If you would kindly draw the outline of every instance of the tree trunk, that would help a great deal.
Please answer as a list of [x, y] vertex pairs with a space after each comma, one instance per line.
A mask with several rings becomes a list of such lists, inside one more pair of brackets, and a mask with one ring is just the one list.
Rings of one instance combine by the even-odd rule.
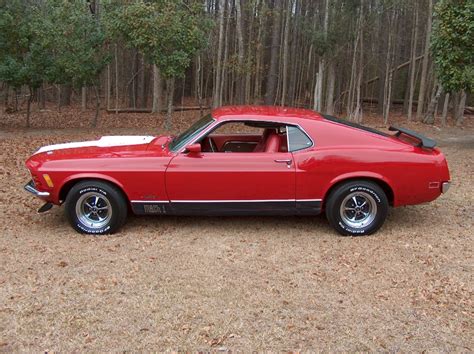
[[[228, 84], [232, 90], [233, 80], [229, 80], [226, 68], [227, 68], [228, 59], [229, 53], [229, 48], [230, 40], [228, 40], [229, 26], [231, 21], [228, 18], [225, 22], [224, 39], [224, 53], [222, 69], [221, 75], [221, 79], [219, 95], [219, 100], [220, 104], [218, 105], [223, 105], [223, 97], [227, 97], [227, 102], [232, 102], [233, 96], [231, 91], [229, 96], [229, 89], [226, 84]], [[232, 70], [231, 73], [232, 75]]]
[[384, 104], [385, 99], [386, 81], [386, 60], [387, 46], [386, 25], [389, 21], [386, 11], [384, 11], [378, 18], [379, 26], [377, 40], [378, 38], [377, 54], [378, 52], [377, 73], [378, 80], [377, 87], [377, 96], [378, 101], [377, 108], [377, 114], [383, 114], [385, 109]]
[[110, 79], [111, 73], [110, 64], [107, 64], [107, 68], [106, 85], [106, 104], [107, 110], [110, 110], [111, 92], [111, 77]]
[[386, 60], [385, 84], [384, 89], [384, 101], [383, 105], [384, 109], [383, 115], [384, 119], [384, 124], [387, 125], [389, 117], [391, 101], [392, 97], [393, 77], [393, 72], [390, 68], [393, 66], [393, 62], [395, 54], [395, 50], [394, 39], [395, 35], [394, 31], [396, 15], [396, 10], [392, 10], [392, 14], [389, 23], [390, 31], [389, 29], [388, 46]]
[[84, 112], [87, 110], [87, 87], [85, 86], [84, 85], [81, 89], [81, 111]]
[[356, 95], [355, 109], [352, 115], [352, 120], [358, 123], [362, 123], [362, 99], [361, 95], [362, 79], [364, 68], [364, 30], [363, 26], [364, 14], [364, 0], [361, 0], [360, 6], [359, 23], [359, 33], [358, 35], [360, 43], [359, 54], [359, 64], [357, 70], [357, 76], [356, 85], [355, 89]]
[[354, 107], [356, 97], [357, 88], [356, 90], [358, 75], [358, 55], [357, 57], [359, 45], [361, 39], [362, 17], [362, 8], [360, 8], [356, 27], [357, 34], [354, 40], [351, 71], [349, 86], [349, 91], [347, 101], [347, 114], [350, 121], [356, 120], [358, 115], [357, 108]]
[[346, 113], [349, 117], [350, 120], [352, 120], [353, 107], [354, 103], [354, 97], [355, 77], [355, 73], [357, 69], [356, 65], [357, 61], [357, 51], [358, 43], [359, 43], [358, 39], [359, 32], [357, 32], [357, 36], [354, 43], [354, 47], [352, 57], [351, 73], [350, 76], [349, 87], [347, 100], [347, 104]]
[[174, 78], [171, 78], [167, 80], [167, 95], [168, 93], [167, 101], [168, 99], [167, 106], [167, 113], [165, 123], [165, 129], [169, 131], [172, 127], [173, 102], [174, 98], [174, 94], [175, 80]]
[[464, 113], [466, 102], [466, 98], [467, 96], [466, 91], [463, 90], [460, 94], [459, 105], [458, 103], [456, 118], [456, 124], [457, 126], [461, 126], [463, 123], [464, 117]]
[[146, 108], [147, 104], [147, 82], [146, 67], [145, 58], [142, 56], [140, 56], [139, 82], [141, 86], [140, 87], [140, 105], [142, 108]]
[[115, 44], [115, 106], [116, 114], [118, 114], [119, 108], [119, 79], [118, 60], [118, 46], [119, 45]]
[[156, 113], [161, 111], [161, 78], [159, 70], [157, 66], [153, 64], [153, 96], [152, 109], [152, 113]]
[[65, 106], [69, 106], [71, 103], [72, 88], [71, 85], [62, 85], [61, 93], [60, 104], [61, 107]]
[[13, 92], [14, 94], [14, 112], [17, 112], [19, 107], [18, 96], [18, 88], [15, 87]]
[[137, 77], [139, 68], [138, 56], [139, 54], [137, 49], [134, 49], [132, 54], [131, 65], [132, 78], [131, 79], [129, 94], [129, 105], [134, 108], [137, 108], [137, 90], [138, 86], [137, 85], [138, 81], [136, 77]]
[[202, 77], [201, 60], [201, 56], [202, 55], [198, 54], [197, 59], [197, 65], [196, 72], [197, 70], [196, 79], [196, 93], [200, 110], [200, 116], [204, 115], [203, 114], [202, 93]]
[[416, 59], [417, 40], [418, 34], [418, 7], [415, 2], [414, 20], [415, 18], [414, 25], [411, 50], [411, 60], [409, 70], [410, 79], [409, 80], [409, 99], [407, 111], [408, 117], [409, 122], [412, 120], [413, 100], [415, 88]]
[[252, 59], [255, 55], [256, 51], [252, 48], [255, 44], [255, 41], [250, 39], [254, 36], [255, 31], [255, 14], [258, 8], [260, 0], [256, 0], [254, 5], [251, 9], [247, 34], [246, 56], [245, 61], [245, 77], [244, 104], [250, 104], [252, 97], [252, 74], [254, 69]]
[[449, 105], [450, 93], [448, 93], [450, 92], [446, 93], [444, 100], [443, 111], [441, 121], [442, 126], [445, 127], [447, 124], [447, 118]]
[[93, 86], [96, 100], [96, 106], [94, 118], [92, 123], [92, 127], [95, 128], [97, 127], [98, 123], [99, 116], [100, 110], [100, 99], [99, 90], [97, 85], [95, 85]]
[[275, 0], [274, 3], [273, 13], [272, 36], [271, 42], [270, 63], [266, 84], [266, 91], [264, 101], [266, 105], [271, 105], [275, 104], [276, 92], [279, 67], [280, 36], [281, 20], [280, 22], [281, 6], [281, 0]]
[[428, 124], [434, 124], [435, 118], [435, 110], [440, 97], [442, 92], [442, 87], [440, 84], [436, 84], [435, 89], [432, 96], [429, 104], [427, 110], [426, 114], [423, 120], [423, 123]]
[[31, 105], [33, 98], [33, 90], [30, 86], [29, 88], [29, 94], [30, 92], [27, 102], [27, 106], [26, 123], [26, 128], [30, 128], [30, 121], [31, 109]]
[[5, 84], [5, 91], [4, 98], [3, 102], [5, 110], [8, 106], [9, 100], [9, 88], [8, 84]]
[[[262, 71], [261, 64], [264, 53], [264, 45], [263, 43], [264, 39], [263, 16], [262, 14], [265, 4], [263, 3], [258, 11], [259, 15], [257, 40], [256, 47], [255, 82], [253, 102], [255, 104], [259, 102], [261, 98], [262, 76], [261, 77]], [[261, 1], [257, 0], [257, 3]]]
[[330, 61], [328, 65], [328, 84], [327, 88], [326, 109], [326, 113], [331, 115], [334, 114], [334, 102], [335, 82], [336, 80], [335, 65], [333, 61]]
[[420, 121], [423, 111], [426, 92], [427, 81], [429, 62], [430, 41], [432, 24], [432, 18], [433, 0], [429, 0], [428, 17], [426, 32], [424, 52], [424, 56], [422, 64], [422, 70], [418, 100], [416, 119]]
[[243, 81], [244, 63], [245, 52], [244, 45], [244, 40], [242, 30], [242, 19], [241, 0], [235, 0], [236, 14], [236, 23], [238, 46], [238, 51], [237, 56], [238, 60], [237, 81], [237, 88], [236, 86], [237, 94], [237, 104], [243, 104], [244, 98], [244, 79]]
[[364, 4], [364, 0], [361, 0], [360, 10], [359, 27], [360, 48], [359, 53], [359, 64], [357, 80], [356, 85], [356, 106], [355, 110], [354, 119], [357, 123], [362, 123], [362, 111], [361, 92], [362, 80], [364, 68], [364, 50], [363, 46], [364, 42], [363, 29], [363, 24]]
[[58, 84], [57, 87], [57, 104], [58, 112], [62, 111], [61, 110], [61, 85]]
[[222, 81], [221, 75], [222, 67], [222, 60], [224, 33], [224, 16], [226, 1], [224, 0], [219, 0], [218, 4], [219, 8], [218, 19], [219, 32], [218, 39], [218, 46], [216, 64], [216, 71], [214, 88], [213, 97], [213, 107], [215, 108], [220, 106], [221, 102], [219, 98], [220, 96]]
[[[45, 89], [44, 84], [42, 84], [40, 92], [40, 107], [43, 111], [46, 107], [46, 93]], [[7, 97], [8, 99], [8, 96]]]
[[290, 21], [292, 5], [292, 0], [288, 0], [288, 6], [285, 11], [285, 22], [283, 42], [282, 69], [282, 87], [281, 102], [281, 106], [284, 106], [286, 102], [288, 82], [288, 73], [289, 41]]
[[[318, 67], [318, 71], [317, 78], [315, 86], [314, 105], [313, 109], [316, 111], [321, 111], [323, 103], [323, 93], [324, 71], [326, 62], [324, 53], [319, 59]], [[323, 35], [326, 40], [328, 30], [329, 16], [329, 0], [325, 0], [324, 18], [323, 27]]]

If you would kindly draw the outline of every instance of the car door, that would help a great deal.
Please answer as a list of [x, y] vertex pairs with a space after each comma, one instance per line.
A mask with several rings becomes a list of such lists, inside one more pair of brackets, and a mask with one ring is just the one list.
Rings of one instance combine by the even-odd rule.
[[295, 208], [295, 168], [291, 153], [285, 152], [247, 152], [215, 153], [211, 152], [191, 153], [183, 152], [176, 155], [170, 163], [165, 173], [166, 187], [172, 210], [177, 214], [237, 215], [254, 214], [277, 214], [292, 213]]

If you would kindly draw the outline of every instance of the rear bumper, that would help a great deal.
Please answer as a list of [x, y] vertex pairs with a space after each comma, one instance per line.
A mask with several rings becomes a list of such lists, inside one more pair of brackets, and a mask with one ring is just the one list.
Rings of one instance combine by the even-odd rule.
[[44, 192], [38, 191], [35, 187], [34, 183], [31, 179], [24, 187], [24, 189], [32, 194], [37, 197], [43, 199], [47, 198], [51, 195], [50, 194], [49, 192]]
[[441, 190], [443, 194], [447, 192], [449, 190], [451, 183], [450, 181], [446, 182], [443, 182], [441, 188]]

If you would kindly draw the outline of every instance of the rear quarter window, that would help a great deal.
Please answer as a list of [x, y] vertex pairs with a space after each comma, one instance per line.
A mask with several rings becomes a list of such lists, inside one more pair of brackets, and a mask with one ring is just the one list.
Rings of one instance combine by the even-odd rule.
[[288, 144], [288, 151], [293, 152], [305, 149], [311, 147], [313, 144], [312, 140], [299, 128], [295, 126], [287, 126]]

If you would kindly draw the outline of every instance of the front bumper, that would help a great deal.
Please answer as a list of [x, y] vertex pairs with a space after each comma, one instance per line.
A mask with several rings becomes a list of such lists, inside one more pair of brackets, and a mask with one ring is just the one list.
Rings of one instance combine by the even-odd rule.
[[449, 190], [451, 183], [450, 181], [446, 182], [443, 182], [442, 185], [441, 190], [443, 194], [447, 192]]
[[31, 193], [37, 197], [42, 198], [46, 198], [50, 196], [50, 193], [48, 192], [42, 192], [37, 190], [33, 181], [31, 179], [24, 187], [25, 190]]

